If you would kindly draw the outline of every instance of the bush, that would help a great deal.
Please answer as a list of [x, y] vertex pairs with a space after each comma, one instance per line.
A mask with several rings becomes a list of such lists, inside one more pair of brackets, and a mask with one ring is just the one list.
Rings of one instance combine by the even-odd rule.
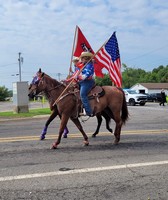
[[0, 85], [0, 101], [5, 101], [6, 99], [6, 98], [11, 96], [11, 91], [10, 91], [6, 88], [4, 87], [6, 86], [2, 86], [2, 88]]

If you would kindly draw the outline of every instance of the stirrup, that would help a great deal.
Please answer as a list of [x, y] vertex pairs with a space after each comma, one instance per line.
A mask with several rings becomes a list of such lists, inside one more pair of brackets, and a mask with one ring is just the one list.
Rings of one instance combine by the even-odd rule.
[[83, 112], [79, 113], [79, 116], [87, 116], [85, 109], [83, 109]]

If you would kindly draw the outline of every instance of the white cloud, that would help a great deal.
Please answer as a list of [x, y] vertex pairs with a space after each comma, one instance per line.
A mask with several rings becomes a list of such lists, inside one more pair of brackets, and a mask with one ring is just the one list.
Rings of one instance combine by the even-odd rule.
[[[67, 74], [70, 62], [75, 26], [78, 25], [94, 49], [96, 51], [114, 31], [117, 31], [117, 36], [119, 44], [122, 61], [129, 66], [135, 66], [150, 70], [160, 65], [167, 65], [168, 59], [167, 60], [168, 40], [167, 34], [168, 30], [168, 2], [161, 0], [138, 0], [134, 1], [126, 0], [102, 0], [92, 0], [88, 1], [66, 0], [57, 1], [53, 0], [7, 0], [0, 4], [0, 53], [1, 57], [0, 64], [0, 85], [5, 85], [11, 88], [11, 73], [18, 73], [18, 64], [9, 65], [7, 64], [17, 63], [18, 56], [18, 52], [22, 52], [24, 58], [23, 71], [23, 78], [29, 81], [39, 66], [56, 77], [56, 73]], [[12, 79], [17, 79], [17, 77], [12, 77]]]

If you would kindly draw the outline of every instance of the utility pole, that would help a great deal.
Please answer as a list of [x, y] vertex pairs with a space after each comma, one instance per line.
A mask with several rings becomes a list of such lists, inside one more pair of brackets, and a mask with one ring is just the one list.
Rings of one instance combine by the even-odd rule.
[[19, 52], [19, 59], [18, 57], [19, 65], [19, 80], [21, 83], [21, 63], [23, 63], [23, 57], [21, 57], [21, 52]]
[[61, 73], [57, 73], [58, 77], [58, 81], [60, 81]]

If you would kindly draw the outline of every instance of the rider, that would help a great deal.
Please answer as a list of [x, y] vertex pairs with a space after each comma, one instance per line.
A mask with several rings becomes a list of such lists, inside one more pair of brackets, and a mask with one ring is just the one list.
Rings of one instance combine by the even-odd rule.
[[67, 81], [68, 82], [72, 80], [73, 79], [72, 75], [73, 77], [74, 71], [75, 73], [78, 69], [77, 65], [80, 59], [79, 57], [73, 57], [72, 62], [74, 66], [74, 68], [73, 70], [70, 66], [69, 72], [69, 76], [68, 74], [66, 82]]
[[[92, 110], [87, 96], [92, 87], [94, 86], [95, 82], [93, 78], [94, 72], [94, 68], [92, 59], [93, 55], [92, 53], [88, 52], [82, 52], [79, 58], [80, 58], [80, 62], [79, 60], [76, 65], [74, 74], [68, 79], [65, 81], [69, 82], [77, 79], [78, 82], [80, 87], [80, 94], [81, 100], [83, 104], [84, 108], [84, 112], [79, 114], [80, 116], [85, 115], [89, 115], [87, 116], [93, 117], [94, 115]], [[81, 70], [80, 74], [77, 73]], [[77, 75], [78, 74], [78, 77]]]
[[81, 72], [78, 77], [78, 81], [80, 86], [80, 95], [84, 108], [85, 109], [83, 113], [79, 114], [81, 115], [85, 115], [85, 111], [87, 116], [93, 117], [94, 115], [89, 102], [88, 98], [88, 94], [92, 87], [94, 86], [95, 82], [93, 78], [94, 72], [94, 67], [92, 59], [93, 55], [93, 54], [89, 52], [82, 52], [80, 56], [80, 58], [81, 62], [77, 65], [79, 69], [83, 68]]
[[[74, 65], [74, 70], [76, 71], [78, 67], [77, 66], [78, 63], [80, 59], [79, 57], [74, 57], [72, 60], [72, 61]], [[73, 74], [73, 71], [72, 72]]]

